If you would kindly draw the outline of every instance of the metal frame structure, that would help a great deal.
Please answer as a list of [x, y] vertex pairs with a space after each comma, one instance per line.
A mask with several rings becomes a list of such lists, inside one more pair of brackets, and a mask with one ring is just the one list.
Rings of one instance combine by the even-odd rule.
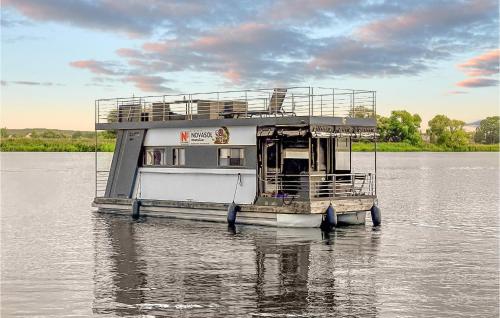
[[164, 95], [122, 98], [100, 99], [95, 103], [96, 124], [119, 122], [156, 121], [238, 118], [305, 116], [363, 118], [375, 118], [375, 91], [312, 87], [290, 87], [284, 88], [214, 92]]

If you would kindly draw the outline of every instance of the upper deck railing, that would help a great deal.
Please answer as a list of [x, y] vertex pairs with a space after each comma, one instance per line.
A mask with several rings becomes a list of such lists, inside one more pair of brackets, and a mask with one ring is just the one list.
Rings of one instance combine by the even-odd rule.
[[235, 118], [306, 116], [367, 118], [374, 118], [376, 113], [376, 91], [313, 87], [290, 87], [281, 88], [184, 94], [104, 99], [96, 100], [96, 123], [185, 120]]

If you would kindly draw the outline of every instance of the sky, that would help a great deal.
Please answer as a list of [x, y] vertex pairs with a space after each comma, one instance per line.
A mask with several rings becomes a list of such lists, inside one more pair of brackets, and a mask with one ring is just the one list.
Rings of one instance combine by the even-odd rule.
[[404, 109], [421, 115], [424, 126], [435, 114], [442, 114], [468, 122], [499, 114], [499, 9], [497, 0], [421, 0], [417, 1], [377, 0], [249, 0], [229, 1], [195, 0], [173, 1], [145, 0], [1, 0], [1, 126], [11, 128], [42, 128], [92, 130], [94, 126], [94, 100], [102, 98], [168, 94], [174, 92], [194, 92], [291, 86], [312, 86], [377, 90], [377, 112], [382, 115], [389, 115], [391, 110]]

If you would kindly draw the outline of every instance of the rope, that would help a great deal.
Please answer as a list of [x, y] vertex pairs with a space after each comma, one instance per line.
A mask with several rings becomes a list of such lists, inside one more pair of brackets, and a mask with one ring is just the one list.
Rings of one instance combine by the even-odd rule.
[[242, 186], [242, 184], [241, 173], [238, 173], [237, 178], [237, 179], [234, 192], [233, 197], [233, 198], [232, 202], [234, 203], [235, 198], [238, 186], [238, 185]]

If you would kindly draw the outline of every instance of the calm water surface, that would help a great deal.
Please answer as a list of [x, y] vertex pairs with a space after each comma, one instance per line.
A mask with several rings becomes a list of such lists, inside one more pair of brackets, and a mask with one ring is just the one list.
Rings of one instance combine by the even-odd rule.
[[[132, 316], [217, 317], [231, 316], [256, 317], [499, 317], [499, 234], [498, 230], [499, 158], [496, 153], [384, 153], [379, 155], [379, 198], [383, 216], [383, 226], [375, 231], [370, 225], [338, 229], [326, 237], [318, 229], [297, 230], [244, 226], [238, 226], [234, 234], [223, 224], [148, 218], [134, 223], [131, 219], [97, 214], [89, 207], [94, 194], [93, 154], [71, 153], [2, 153], [1, 158], [1, 316]], [[370, 154], [355, 154], [359, 170], [371, 165]]]

